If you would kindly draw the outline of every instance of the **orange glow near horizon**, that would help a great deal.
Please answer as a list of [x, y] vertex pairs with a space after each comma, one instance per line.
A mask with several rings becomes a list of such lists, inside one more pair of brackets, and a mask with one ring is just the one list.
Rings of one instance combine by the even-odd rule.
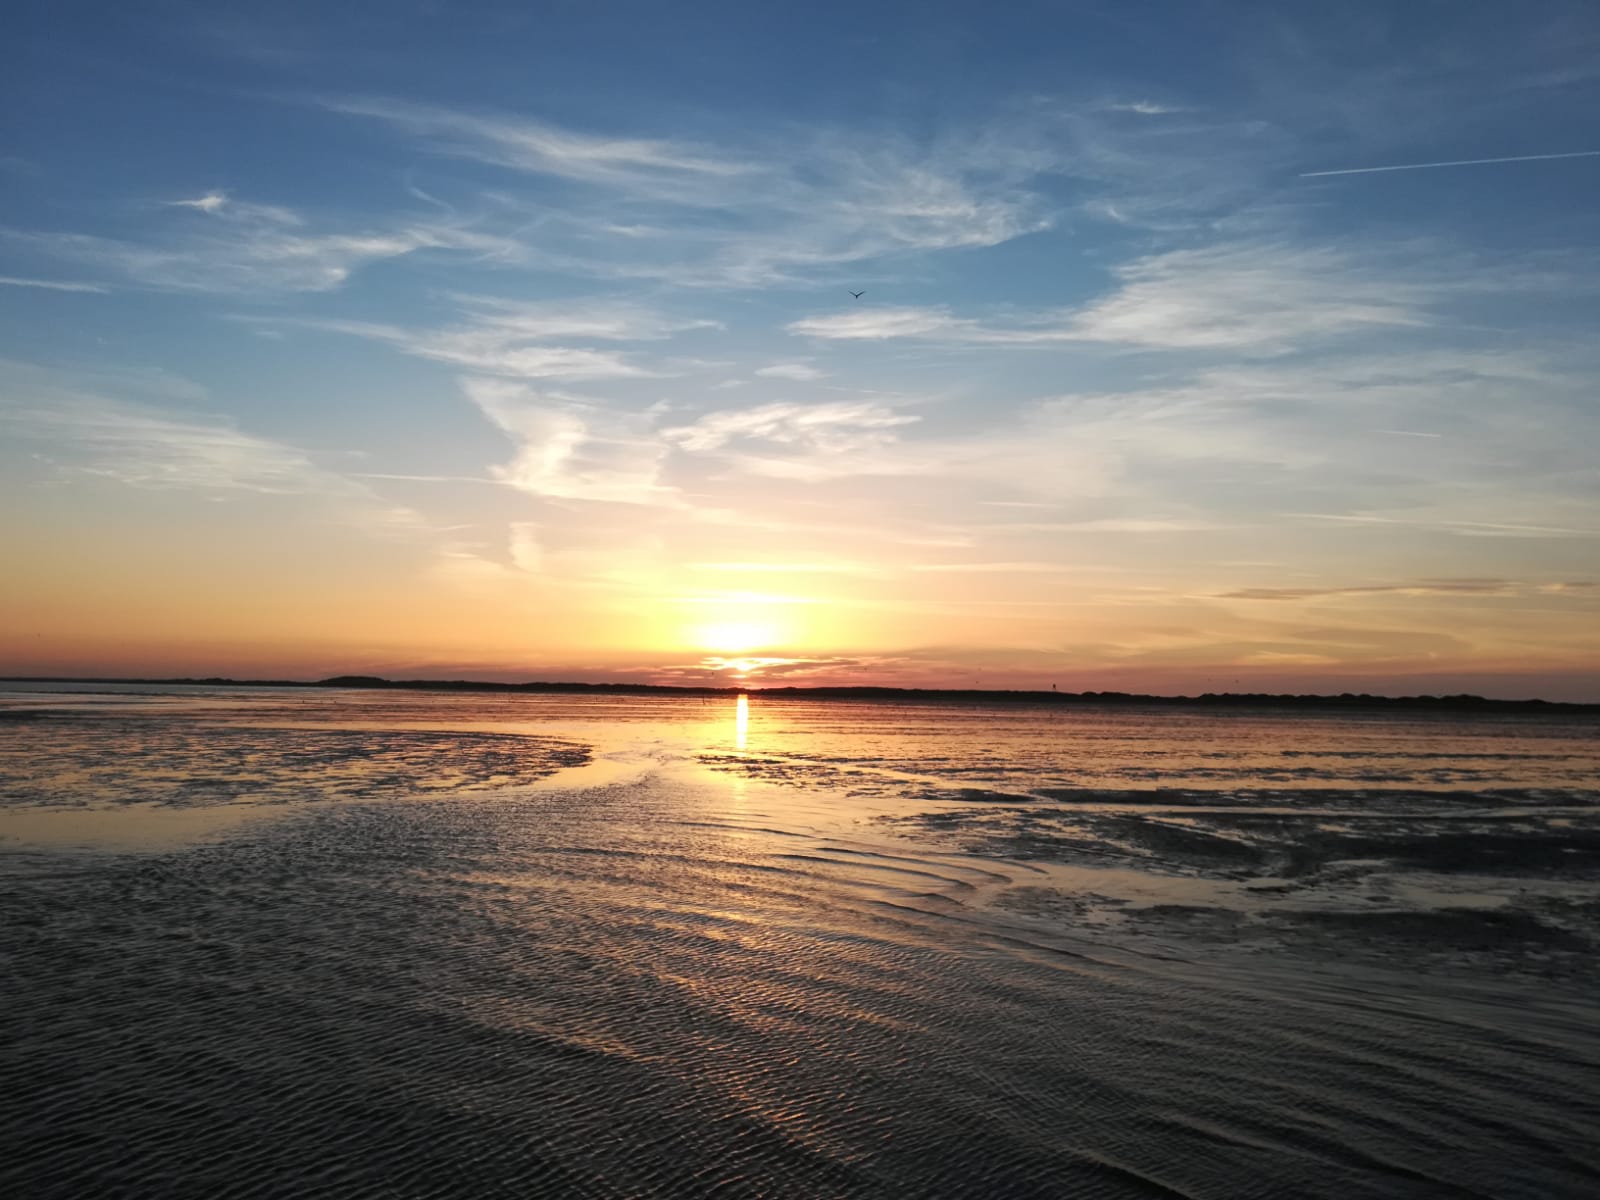
[[[1592, 633], [1600, 589], [1573, 583], [1451, 581], [1398, 588], [1317, 588], [1288, 568], [1185, 562], [1180, 544], [1166, 544], [1163, 558], [1063, 576], [1029, 568], [1021, 549], [970, 549], [978, 570], [931, 569], [950, 548], [882, 545], [868, 534], [789, 538], [793, 587], [773, 591], [700, 589], [692, 565], [712, 554], [685, 529], [682, 548], [548, 553], [527, 569], [436, 554], [428, 548], [240, 500], [197, 511], [180, 493], [121, 493], [99, 484], [82, 498], [108, 517], [99, 524], [68, 505], [0, 533], [7, 560], [23, 565], [0, 596], [0, 676], [318, 678], [335, 675], [769, 686], [864, 685], [1092, 690], [1195, 694], [1204, 691], [1472, 693], [1510, 698], [1595, 699], [1600, 647]], [[1107, 552], [1134, 557], [1139, 547], [1123, 538]]]

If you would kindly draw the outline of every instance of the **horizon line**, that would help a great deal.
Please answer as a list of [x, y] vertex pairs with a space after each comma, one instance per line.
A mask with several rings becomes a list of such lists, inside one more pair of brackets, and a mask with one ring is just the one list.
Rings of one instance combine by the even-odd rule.
[[583, 690], [721, 694], [814, 693], [1046, 699], [1051, 700], [1113, 699], [1167, 703], [1233, 701], [1263, 699], [1307, 703], [1369, 703], [1402, 705], [1511, 706], [1600, 710], [1600, 701], [1550, 700], [1538, 697], [1520, 698], [1488, 697], [1473, 693], [1422, 693], [1398, 696], [1366, 692], [1293, 692], [1235, 691], [1170, 694], [1101, 690], [1068, 691], [1029, 688], [931, 687], [884, 684], [740, 684], [699, 683], [667, 684], [615, 681], [606, 682], [537, 680], [519, 682], [463, 679], [390, 679], [375, 675], [341, 674], [314, 680], [278, 679], [238, 679], [227, 676], [179, 676], [167, 677], [0, 675], [0, 683], [52, 683], [324, 688], [358, 690], [366, 689], [524, 691], [579, 691]]

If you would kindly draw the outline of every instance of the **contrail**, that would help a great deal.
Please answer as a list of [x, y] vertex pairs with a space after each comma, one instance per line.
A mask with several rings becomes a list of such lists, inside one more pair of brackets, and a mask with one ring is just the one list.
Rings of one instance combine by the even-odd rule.
[[1300, 178], [1351, 175], [1358, 174], [1479, 165], [1594, 157], [1600, 157], [1600, 149], [1575, 152], [1433, 162], [1306, 172], [1299, 174]]

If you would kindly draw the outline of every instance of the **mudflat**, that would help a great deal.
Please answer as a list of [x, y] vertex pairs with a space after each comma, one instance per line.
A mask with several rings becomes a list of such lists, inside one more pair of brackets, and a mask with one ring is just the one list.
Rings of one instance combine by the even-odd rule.
[[7, 1194], [671, 1195], [1584, 1196], [1599, 1188], [1600, 1034], [1592, 964], [1600, 919], [1600, 726], [1590, 720], [1391, 714], [1184, 713], [787, 701], [158, 689], [123, 696], [9, 693], [0, 707], [31, 719], [0, 722], [0, 945], [13, 1042], [0, 1079], [0, 1108], [19, 1148], [0, 1165]]

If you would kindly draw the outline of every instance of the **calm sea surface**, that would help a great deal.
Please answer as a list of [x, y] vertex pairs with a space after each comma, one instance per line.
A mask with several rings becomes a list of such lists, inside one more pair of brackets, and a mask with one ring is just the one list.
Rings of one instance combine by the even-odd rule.
[[187, 688], [21, 690], [0, 691], [0, 1128], [0, 1192], [8, 1196], [559, 1196], [1586, 1197], [1600, 1194], [1600, 720], [1585, 718], [1014, 707]]

